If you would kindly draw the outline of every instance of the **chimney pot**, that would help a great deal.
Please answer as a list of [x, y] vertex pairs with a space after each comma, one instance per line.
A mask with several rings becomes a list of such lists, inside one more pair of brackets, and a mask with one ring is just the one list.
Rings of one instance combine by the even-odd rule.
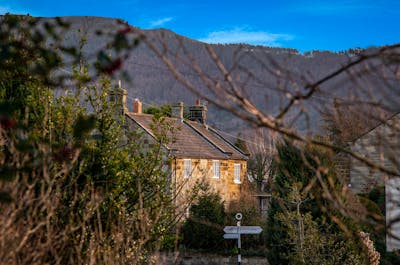
[[138, 114], [142, 114], [142, 102], [137, 98], [135, 98], [132, 105], [132, 109], [133, 113]]
[[207, 107], [204, 105], [200, 105], [200, 99], [196, 100], [196, 105], [192, 106], [189, 107], [190, 120], [195, 121], [197, 121], [205, 125], [206, 125], [206, 119]]

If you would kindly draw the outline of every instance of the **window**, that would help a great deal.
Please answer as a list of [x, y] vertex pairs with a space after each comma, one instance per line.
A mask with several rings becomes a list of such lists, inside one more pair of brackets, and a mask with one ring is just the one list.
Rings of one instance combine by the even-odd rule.
[[213, 160], [213, 178], [220, 178], [220, 161], [218, 160]]
[[234, 164], [234, 183], [239, 183], [237, 184], [241, 183], [240, 175], [241, 171], [241, 165], [239, 164]]
[[191, 159], [184, 159], [184, 177], [187, 178], [191, 176], [192, 170], [192, 166]]

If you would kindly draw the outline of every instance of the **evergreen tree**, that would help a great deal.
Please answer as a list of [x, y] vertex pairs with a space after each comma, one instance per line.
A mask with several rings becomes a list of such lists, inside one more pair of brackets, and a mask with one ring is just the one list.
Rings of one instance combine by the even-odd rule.
[[154, 115], [158, 117], [164, 116], [166, 117], [170, 117], [172, 116], [172, 112], [171, 105], [169, 104], [163, 104], [165, 105], [157, 106], [152, 106], [146, 107], [143, 111], [143, 113], [150, 114]]
[[241, 151], [246, 154], [250, 154], [249, 153], [246, 143], [243, 139], [241, 133], [237, 133], [239, 134], [237, 135], [235, 143], [234, 142], [235, 147], [236, 147]]
[[362, 247], [356, 238], [347, 238], [340, 228], [330, 218], [336, 214], [340, 215], [324, 196], [326, 192], [322, 183], [331, 183], [330, 190], [340, 190], [340, 183], [336, 181], [334, 168], [329, 152], [322, 149], [316, 149], [306, 146], [297, 146], [289, 141], [285, 141], [277, 146], [278, 153], [273, 163], [273, 196], [269, 218], [267, 238], [270, 251], [268, 257], [270, 262], [274, 264], [365, 264], [367, 258]]
[[226, 213], [225, 215], [224, 205], [219, 195], [209, 191], [207, 191], [198, 198], [198, 202], [191, 206], [189, 217], [182, 227], [183, 239], [184, 243], [188, 248], [206, 250], [219, 250], [224, 246], [223, 229], [225, 223]]

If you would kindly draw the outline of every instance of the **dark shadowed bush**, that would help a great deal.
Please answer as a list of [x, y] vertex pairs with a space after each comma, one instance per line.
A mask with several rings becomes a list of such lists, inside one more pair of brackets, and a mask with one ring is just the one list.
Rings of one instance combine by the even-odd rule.
[[222, 249], [224, 245], [223, 231], [226, 215], [224, 209], [224, 205], [219, 195], [215, 193], [206, 193], [200, 197], [197, 203], [190, 208], [190, 216], [184, 224], [182, 228], [183, 236], [183, 241], [186, 247], [194, 249], [211, 250]]

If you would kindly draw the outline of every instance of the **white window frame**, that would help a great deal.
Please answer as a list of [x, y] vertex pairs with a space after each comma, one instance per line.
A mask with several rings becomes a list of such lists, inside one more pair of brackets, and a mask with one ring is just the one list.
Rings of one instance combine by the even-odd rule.
[[234, 166], [234, 183], [239, 184], [241, 184], [241, 164], [235, 163]]
[[220, 161], [218, 160], [212, 160], [212, 168], [213, 178], [218, 179], [220, 178]]
[[183, 159], [183, 172], [184, 178], [189, 178], [191, 176], [192, 172], [192, 163], [191, 159]]

